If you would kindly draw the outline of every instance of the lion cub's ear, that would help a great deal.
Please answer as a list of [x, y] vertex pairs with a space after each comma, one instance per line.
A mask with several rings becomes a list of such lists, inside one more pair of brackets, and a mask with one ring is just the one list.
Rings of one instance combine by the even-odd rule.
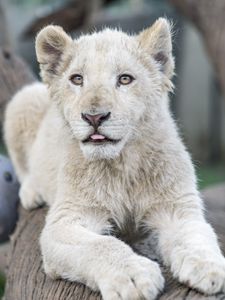
[[49, 83], [51, 78], [59, 74], [66, 65], [69, 59], [73, 41], [65, 32], [60, 26], [49, 25], [41, 30], [38, 34], [36, 38], [36, 51], [37, 59], [40, 64], [41, 72], [42, 77], [45, 82]]
[[171, 29], [171, 25], [167, 19], [163, 18], [159, 18], [152, 26], [142, 32], [138, 35], [138, 39], [141, 47], [147, 51], [161, 66], [161, 71], [170, 78], [172, 77], [174, 70], [174, 60], [172, 54], [172, 44]]

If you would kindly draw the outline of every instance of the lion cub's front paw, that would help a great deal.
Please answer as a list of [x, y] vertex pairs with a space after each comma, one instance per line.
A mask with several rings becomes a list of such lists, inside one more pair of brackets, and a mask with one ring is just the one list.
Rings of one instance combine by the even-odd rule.
[[44, 201], [42, 199], [32, 187], [33, 186], [29, 185], [28, 181], [24, 181], [24, 182], [21, 187], [19, 192], [19, 196], [23, 207], [28, 210], [31, 210], [40, 206], [43, 205]]
[[128, 258], [126, 262], [124, 262], [123, 266], [113, 266], [116, 267], [112, 270], [106, 271], [105, 277], [100, 281], [100, 289], [104, 300], [141, 300], [139, 299], [151, 300], [155, 299], [164, 286], [164, 279], [162, 275], [158, 264], [144, 257], [136, 255], [131, 256], [133, 257]]
[[184, 260], [176, 277], [178, 277], [179, 281], [184, 283], [191, 287], [196, 289], [206, 294], [214, 294], [225, 290], [225, 259], [221, 256], [216, 254], [206, 258], [207, 257], [201, 258], [200, 255], [191, 257], [191, 256], [186, 257]]

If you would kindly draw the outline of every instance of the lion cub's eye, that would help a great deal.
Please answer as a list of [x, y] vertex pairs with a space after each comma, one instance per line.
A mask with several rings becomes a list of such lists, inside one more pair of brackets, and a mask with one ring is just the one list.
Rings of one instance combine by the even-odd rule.
[[134, 77], [128, 74], [123, 74], [119, 76], [118, 81], [118, 85], [127, 85], [133, 82], [134, 78]]
[[70, 80], [73, 84], [78, 85], [83, 85], [83, 76], [79, 74], [74, 74], [70, 76]]

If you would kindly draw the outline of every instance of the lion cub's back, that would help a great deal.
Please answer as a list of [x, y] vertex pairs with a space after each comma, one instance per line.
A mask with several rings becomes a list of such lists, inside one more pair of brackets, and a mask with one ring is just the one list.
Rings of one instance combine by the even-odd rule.
[[46, 86], [41, 83], [34, 83], [21, 89], [13, 98], [8, 105], [5, 113], [4, 134], [6, 144], [11, 158], [15, 167], [18, 176], [21, 183], [26, 175], [29, 153], [35, 139], [42, 120], [49, 107], [50, 103]]

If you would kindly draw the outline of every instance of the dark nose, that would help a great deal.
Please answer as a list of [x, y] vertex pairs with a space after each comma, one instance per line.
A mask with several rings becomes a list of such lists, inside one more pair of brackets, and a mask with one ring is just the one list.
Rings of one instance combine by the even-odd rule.
[[83, 113], [81, 115], [83, 120], [84, 120], [94, 127], [96, 128], [102, 124], [103, 122], [109, 119], [111, 113], [109, 112], [106, 113], [96, 114], [95, 115]]

